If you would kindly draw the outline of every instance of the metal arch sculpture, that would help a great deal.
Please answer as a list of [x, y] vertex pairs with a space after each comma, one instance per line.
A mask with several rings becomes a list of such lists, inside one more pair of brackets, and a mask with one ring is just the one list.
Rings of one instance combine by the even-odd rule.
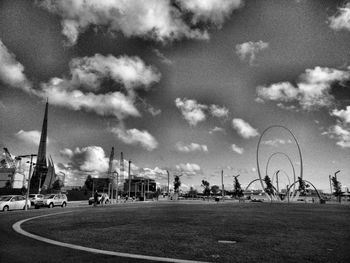
[[[252, 184], [257, 181], [260, 181], [260, 178], [258, 178], [253, 180], [247, 185], [247, 188], [246, 186], [245, 191], [247, 191], [251, 185]], [[275, 191], [277, 191], [277, 189], [273, 186], [272, 186]]]
[[[295, 168], [292, 162], [292, 161], [288, 155], [282, 152], [276, 152], [272, 154], [269, 157], [266, 165], [265, 174], [266, 176], [268, 173], [268, 168], [270, 161], [272, 158], [273, 157], [279, 154], [285, 156], [288, 160], [292, 168], [293, 172], [293, 181], [296, 181]], [[293, 193], [295, 192], [295, 186], [294, 184]], [[288, 179], [289, 181], [289, 176]]]
[[280, 128], [284, 129], [289, 132], [291, 136], [292, 136], [297, 146], [299, 155], [300, 163], [300, 177], [303, 178], [303, 166], [301, 150], [298, 142], [296, 138], [292, 132], [286, 127], [282, 125], [274, 125], [270, 126], [263, 131], [260, 137], [258, 142], [256, 154], [257, 166], [258, 173], [261, 185], [264, 192], [266, 193], [264, 189], [263, 182], [263, 178], [262, 180], [261, 174], [259, 160], [259, 150], [262, 138], [267, 131], [273, 128]]
[[[278, 179], [278, 176], [280, 172], [284, 172], [283, 173], [286, 177], [288, 181], [288, 185], [286, 186], [286, 190], [288, 189], [289, 185], [291, 185], [289, 176], [288, 175], [284, 170], [280, 169], [281, 170], [277, 170], [273, 175], [271, 179], [271, 183], [272, 181], [273, 183], [275, 174], [277, 179]], [[279, 186], [278, 181], [276, 183], [276, 187], [275, 187], [278, 199], [281, 199], [281, 201], [283, 200], [281, 196], [281, 194]], [[286, 197], [287, 195], [287, 190], [286, 192]], [[293, 195], [292, 200], [294, 197]], [[288, 198], [290, 198], [289, 195]]]
[[249, 189], [250, 185], [257, 181], [260, 181], [260, 178], [259, 178], [252, 180], [248, 185], [245, 190], [246, 191]]
[[[324, 200], [323, 199], [320, 194], [316, 187], [309, 181], [305, 180], [303, 180], [304, 182], [309, 184], [313, 187], [317, 194], [320, 200]], [[294, 182], [287, 190], [287, 194], [289, 194], [289, 192], [292, 186], [293, 186], [300, 181], [298, 181], [298, 180]]]

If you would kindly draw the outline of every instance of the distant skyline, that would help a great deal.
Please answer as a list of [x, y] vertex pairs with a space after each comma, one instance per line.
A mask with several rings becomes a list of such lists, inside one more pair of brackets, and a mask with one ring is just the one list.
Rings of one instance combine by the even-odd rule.
[[[3, 0], [0, 4], [0, 146], [8, 148], [13, 155], [37, 153], [46, 100], [49, 100], [47, 156], [52, 155], [57, 171], [66, 174], [66, 185], [83, 185], [87, 175], [106, 177], [110, 148], [115, 147], [115, 170], [119, 170], [120, 151], [124, 153], [125, 167], [127, 172], [127, 160], [132, 160], [132, 173], [151, 178], [162, 184], [167, 184], [167, 169], [171, 175], [182, 174], [182, 189], [199, 188], [203, 178], [212, 184], [221, 185], [221, 170], [225, 171], [224, 182], [226, 189], [232, 188], [233, 175], [240, 174], [239, 181], [244, 186], [258, 177], [256, 162], [257, 143], [263, 131], [271, 125], [283, 125], [289, 128], [298, 139], [303, 156], [304, 177], [320, 189], [330, 192], [328, 176], [339, 170], [338, 178], [343, 186], [350, 187], [350, 1], [288, 0], [274, 1], [214, 0], [78, 1], [35, 1]], [[272, 129], [263, 137], [260, 154], [263, 173], [268, 157], [275, 152], [285, 152], [292, 160], [298, 175], [300, 167], [297, 149], [291, 136], [283, 129]], [[281, 155], [271, 159], [268, 170], [269, 176], [280, 169], [292, 179], [292, 170], [288, 159]], [[286, 176], [281, 182], [282, 188], [287, 182]]]

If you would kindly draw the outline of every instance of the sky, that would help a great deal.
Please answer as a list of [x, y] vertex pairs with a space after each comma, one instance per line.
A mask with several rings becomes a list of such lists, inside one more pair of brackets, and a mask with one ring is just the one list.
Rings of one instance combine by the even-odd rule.
[[[128, 160], [132, 163], [132, 174], [151, 178], [163, 185], [167, 183], [167, 169], [172, 182], [175, 175], [181, 175], [182, 189], [187, 191], [191, 186], [200, 189], [201, 181], [206, 179], [212, 185], [221, 185], [221, 171], [223, 171], [225, 189], [232, 189], [233, 176], [240, 175], [239, 181], [244, 186], [266, 172], [271, 178], [280, 169], [280, 185], [286, 185], [296, 177], [303, 171], [303, 178], [311, 182], [318, 188], [329, 192], [329, 176], [340, 170], [337, 177], [344, 187], [350, 186], [350, 1], [279, 0], [171, 0], [50, 1], [46, 0], [34, 1], [0, 0], [0, 146], [8, 148], [13, 155], [37, 153], [46, 100], [49, 100], [47, 156], [52, 155], [57, 172], [65, 175], [65, 185], [82, 186], [88, 174], [97, 177], [106, 177], [111, 149], [115, 148], [113, 170], [120, 172], [120, 152], [124, 154], [126, 171]], [[298, 142], [302, 156], [301, 161], [294, 136]], [[256, 159], [259, 144], [259, 167]]]

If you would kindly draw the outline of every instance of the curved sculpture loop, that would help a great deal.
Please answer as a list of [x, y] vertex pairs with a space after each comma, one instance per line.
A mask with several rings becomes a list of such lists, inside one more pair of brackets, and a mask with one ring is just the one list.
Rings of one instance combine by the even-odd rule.
[[[273, 125], [271, 126], [270, 126], [263, 131], [259, 139], [256, 152], [257, 168], [258, 173], [261, 185], [264, 192], [266, 193], [265, 190], [263, 183], [263, 179], [261, 175], [259, 159], [259, 152], [261, 141], [265, 133], [269, 130], [275, 128], [281, 128], [287, 131], [293, 138], [297, 146], [299, 155], [300, 163], [300, 177], [303, 178], [303, 164], [301, 150], [298, 142], [296, 138], [292, 132], [286, 127], [282, 125]], [[269, 198], [272, 198], [269, 196], [268, 194]]]
[[[268, 169], [270, 161], [272, 158], [273, 157], [277, 155], [281, 155], [285, 156], [288, 160], [292, 168], [293, 172], [293, 181], [296, 181], [295, 168], [292, 162], [292, 161], [288, 155], [282, 152], [276, 152], [272, 154], [271, 154], [268, 159], [266, 166], [265, 175], [268, 175]], [[293, 193], [295, 193], [295, 186], [294, 184]], [[288, 180], [289, 182], [289, 178], [287, 174]], [[290, 186], [290, 181], [289, 184]], [[272, 180], [273, 182], [273, 179]]]
[[[313, 187], [317, 194], [320, 200], [320, 203], [322, 199], [323, 200], [322, 196], [321, 195], [317, 189], [310, 181], [304, 180], [302, 180], [306, 183], [307, 183]], [[292, 187], [292, 186], [296, 186], [294, 185], [299, 182], [298, 180], [296, 181], [291, 185], [289, 186], [291, 187], [288, 187], [286, 195], [287, 193], [289, 196], [289, 192]]]

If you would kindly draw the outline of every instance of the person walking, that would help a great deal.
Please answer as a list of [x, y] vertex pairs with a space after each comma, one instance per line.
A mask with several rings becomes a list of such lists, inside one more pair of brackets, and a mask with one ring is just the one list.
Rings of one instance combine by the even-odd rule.
[[105, 197], [103, 193], [100, 200], [101, 205], [103, 206], [105, 202]]
[[98, 200], [98, 194], [97, 189], [94, 194], [94, 206], [97, 206]]

